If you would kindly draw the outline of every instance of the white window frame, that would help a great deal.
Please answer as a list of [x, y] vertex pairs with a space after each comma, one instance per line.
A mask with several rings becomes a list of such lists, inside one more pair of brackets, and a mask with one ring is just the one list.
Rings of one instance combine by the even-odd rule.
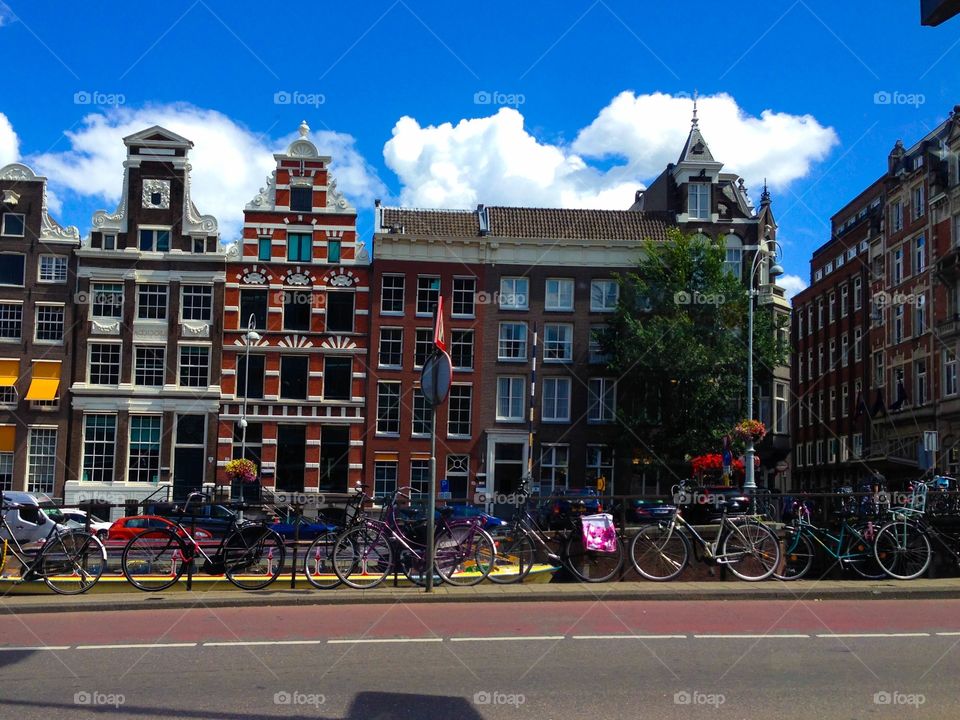
[[[543, 378], [543, 394], [541, 418], [544, 423], [570, 423], [570, 418], [572, 383], [571, 378], [560, 376], [549, 376]], [[565, 394], [559, 391], [561, 387], [566, 387]]]
[[501, 310], [510, 310], [523, 311], [529, 309], [529, 278], [524, 276], [505, 276], [500, 278], [500, 293], [498, 297], [498, 305]]
[[[37, 272], [38, 282], [44, 284], [67, 284], [69, 268], [69, 257], [64, 255], [48, 254], [41, 254], [38, 259]], [[47, 270], [51, 270], [50, 277], [44, 278], [44, 261], [51, 261], [52, 266]]]
[[[575, 284], [573, 278], [568, 278], [552, 277], [545, 280], [544, 310], [548, 312], [571, 312], [574, 307], [574, 302]], [[554, 290], [550, 289], [553, 284]]]
[[[495, 417], [497, 422], [514, 423], [523, 422], [525, 418], [526, 378], [522, 376], [497, 376], [497, 383]], [[510, 414], [505, 414], [500, 411], [504, 400], [506, 400]], [[515, 403], [519, 408], [519, 413], [513, 414]]]
[[[616, 280], [605, 278], [597, 278], [591, 280], [590, 300], [590, 311], [595, 312], [610, 313], [615, 312], [619, 301], [619, 285]], [[613, 292], [609, 293], [612, 286]], [[612, 299], [612, 305], [608, 302]]]

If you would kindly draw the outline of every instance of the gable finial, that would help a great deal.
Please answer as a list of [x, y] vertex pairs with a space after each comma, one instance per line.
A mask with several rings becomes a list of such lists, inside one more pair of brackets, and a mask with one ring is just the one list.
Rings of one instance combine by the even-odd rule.
[[298, 131], [300, 136], [305, 138], [309, 132], [310, 129], [306, 121], [307, 120], [303, 120], [299, 126]]
[[693, 96], [693, 111], [691, 125], [694, 128], [698, 126], [697, 110], [698, 92], [695, 88]]

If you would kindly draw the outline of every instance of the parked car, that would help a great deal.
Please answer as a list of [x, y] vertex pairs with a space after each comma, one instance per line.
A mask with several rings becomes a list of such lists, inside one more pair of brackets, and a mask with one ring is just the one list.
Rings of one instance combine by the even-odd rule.
[[631, 499], [628, 504], [628, 509], [626, 515], [627, 522], [641, 524], [654, 523], [663, 520], [667, 520], [672, 516], [676, 509], [676, 505], [668, 503], [662, 500]]
[[683, 516], [690, 524], [708, 524], [718, 522], [725, 507], [728, 516], [746, 514], [750, 509], [750, 497], [744, 494], [740, 488], [725, 486], [705, 486], [694, 489], [687, 494], [690, 501], [682, 505]]
[[[337, 526], [317, 518], [302, 517], [299, 521], [299, 539], [308, 541], [328, 532], [336, 530]], [[275, 531], [285, 540], [293, 540], [296, 536], [296, 518], [292, 512], [275, 520], [270, 526]]]
[[[145, 530], [151, 528], [174, 527], [173, 523], [166, 518], [154, 515], [139, 515], [120, 518], [111, 525], [106, 540], [127, 542], [131, 539]], [[213, 539], [213, 534], [209, 531], [200, 527], [195, 527], [192, 534], [197, 541]]]
[[[20, 507], [7, 509], [4, 514], [7, 525], [15, 538], [23, 545], [47, 539], [56, 520], [48, 513], [41, 507], [41, 503], [36, 494], [18, 491], [5, 491], [2, 493], [4, 501], [20, 505]], [[0, 538], [10, 539], [6, 527], [0, 525]], [[46, 499], [52, 504], [52, 500]]]
[[[86, 510], [74, 508], [62, 508], [60, 511], [64, 518], [64, 522], [68, 527], [81, 528], [87, 528], [87, 518], [88, 514]], [[90, 531], [102, 539], [106, 538], [112, 523], [101, 519], [93, 515], [89, 515], [89, 527]], [[45, 511], [49, 516], [49, 511]]]
[[223, 505], [200, 503], [195, 501], [186, 504], [186, 506], [169, 503], [158, 503], [144, 507], [146, 513], [170, 519], [188, 528], [192, 527], [204, 529], [216, 538], [225, 536], [236, 516], [233, 511]]
[[556, 493], [557, 497], [547, 500], [539, 509], [538, 523], [545, 529], [553, 529], [567, 527], [570, 516], [588, 515], [604, 512], [602, 498], [595, 488], [579, 488], [560, 493]]

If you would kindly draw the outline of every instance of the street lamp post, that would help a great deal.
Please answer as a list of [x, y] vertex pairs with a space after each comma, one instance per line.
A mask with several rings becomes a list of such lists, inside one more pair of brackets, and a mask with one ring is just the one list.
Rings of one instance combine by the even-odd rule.
[[[754, 255], [748, 280], [748, 356], [747, 379], [747, 420], [753, 420], [753, 389], [754, 385], [753, 374], [753, 334], [754, 304], [755, 298], [759, 295], [759, 291], [755, 286], [757, 272], [764, 260], [775, 258], [776, 254], [776, 249], [769, 249], [769, 245], [776, 243], [767, 236], [764, 240], [763, 245]], [[753, 495], [756, 489], [754, 459], [755, 453], [754, 442], [752, 438], [747, 440], [745, 454], [745, 472], [743, 489], [746, 494]], [[783, 273], [782, 267], [775, 262], [768, 270], [768, 279], [772, 280]]]
[[[247, 415], [247, 408], [249, 384], [250, 373], [249, 372], [249, 360], [251, 343], [260, 340], [261, 336], [255, 332], [256, 320], [255, 314], [251, 314], [248, 319], [247, 327], [247, 331], [244, 336], [245, 344], [245, 352], [244, 367], [245, 373], [244, 393], [241, 414], [241, 418], [239, 422], [241, 430], [241, 458], [245, 458], [247, 426], [248, 426]], [[243, 502], [243, 483], [241, 482], [239, 499]]]

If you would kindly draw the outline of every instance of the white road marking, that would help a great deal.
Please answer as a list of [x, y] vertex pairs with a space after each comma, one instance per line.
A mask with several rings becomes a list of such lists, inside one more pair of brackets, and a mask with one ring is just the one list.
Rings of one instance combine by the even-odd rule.
[[46, 651], [69, 650], [71, 646], [22, 646], [0, 647], [0, 651]]
[[960, 632], [937, 632], [936, 635], [939, 636], [960, 636]]
[[293, 645], [312, 645], [323, 644], [327, 642], [326, 640], [277, 640], [273, 641], [236, 641], [206, 642], [202, 643], [204, 647], [224, 647], [247, 646]]
[[649, 640], [672, 639], [687, 639], [687, 635], [574, 635], [571, 639], [578, 640], [611, 640], [626, 639]]
[[443, 642], [442, 638], [384, 638], [382, 639], [363, 639], [341, 640], [328, 640], [327, 644], [364, 644], [387, 643], [414, 643], [437, 642]]
[[811, 636], [807, 634], [780, 634], [773, 633], [769, 634], [696, 634], [692, 637], [696, 639], [805, 639]]
[[94, 650], [117, 649], [142, 649], [165, 648], [194, 647], [199, 643], [193, 642], [188, 642], [184, 643], [143, 643], [121, 644], [91, 645], [79, 645], [74, 648], [78, 650]]
[[552, 636], [506, 636], [484, 637], [454, 637], [450, 638], [450, 642], [494, 641], [552, 641], [565, 639], [564, 635]]
[[815, 637], [822, 638], [897, 638], [920, 637], [930, 637], [930, 633], [924, 632], [905, 632], [901, 633], [841, 633], [819, 634]]

